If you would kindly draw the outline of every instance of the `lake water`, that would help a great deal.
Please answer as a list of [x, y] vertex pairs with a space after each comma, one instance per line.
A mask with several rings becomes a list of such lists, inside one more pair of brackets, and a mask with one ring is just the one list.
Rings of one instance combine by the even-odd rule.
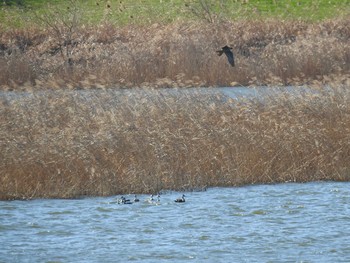
[[[62, 96], [62, 94], [70, 94], [77, 96], [81, 99], [89, 101], [92, 99], [95, 100], [100, 94], [107, 93], [113, 98], [115, 96], [127, 95], [131, 96], [135, 94], [146, 96], [174, 96], [185, 95], [200, 96], [203, 94], [222, 95], [228, 98], [236, 99], [240, 100], [245, 98], [252, 99], [257, 99], [264, 100], [264, 98], [272, 97], [279, 94], [292, 94], [296, 96], [304, 96], [307, 94], [316, 94], [318, 91], [306, 86], [300, 86], [296, 87], [292, 86], [284, 87], [266, 87], [262, 86], [260, 87], [236, 87], [196, 88], [181, 88], [177, 89], [169, 88], [153, 90], [154, 89], [140, 89], [136, 88], [132, 89], [118, 89], [96, 90], [92, 89], [82, 90], [60, 90], [56, 91], [50, 90], [36, 91], [35, 93], [31, 92], [5, 91], [6, 92], [0, 90], [0, 98], [6, 99], [8, 101], [23, 99], [29, 99], [31, 98], [37, 100], [37, 96], [47, 98], [48, 95], [53, 95]], [[325, 90], [329, 87], [325, 86]]]
[[[89, 198], [74, 200], [54, 200], [4, 201], [0, 202], [0, 262], [183, 262], [350, 262], [350, 183], [316, 182], [317, 183], [296, 184], [260, 185], [235, 188], [211, 188], [206, 191], [186, 193], [186, 203], [175, 203], [174, 199], [183, 193], [168, 192], [161, 195], [159, 203], [149, 203], [144, 201], [149, 196], [139, 194], [140, 202], [132, 204], [117, 204], [117, 197]], [[132, 195], [126, 196], [132, 199]]]

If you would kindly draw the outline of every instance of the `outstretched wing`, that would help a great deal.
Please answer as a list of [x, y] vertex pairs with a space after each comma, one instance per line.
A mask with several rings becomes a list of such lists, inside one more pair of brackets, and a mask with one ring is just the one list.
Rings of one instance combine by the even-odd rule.
[[223, 50], [219, 50], [215, 52], [218, 54], [216, 55], [221, 56], [222, 55], [224, 51]]
[[225, 53], [229, 62], [233, 68], [234, 64], [235, 66], [234, 59], [233, 53], [229, 50], [228, 49]]

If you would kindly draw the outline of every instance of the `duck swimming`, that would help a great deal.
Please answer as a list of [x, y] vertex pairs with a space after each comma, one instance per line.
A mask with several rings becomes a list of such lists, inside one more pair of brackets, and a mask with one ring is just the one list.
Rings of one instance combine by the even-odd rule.
[[185, 195], [183, 194], [181, 198], [178, 198], [174, 201], [177, 202], [185, 202]]
[[159, 195], [158, 193], [157, 198], [156, 204], [159, 205], [160, 203], [160, 193]]
[[118, 204], [122, 204], [125, 198], [123, 197], [125, 196], [121, 196], [117, 201]]
[[120, 196], [122, 197], [118, 200], [118, 204], [132, 204], [132, 203], [128, 198], [127, 200], [124, 196]]
[[140, 201], [137, 197], [135, 194], [133, 202], [134, 201], [135, 202], [139, 202]]
[[146, 202], [151, 203], [155, 202], [154, 201], [154, 200], [153, 196], [154, 198], [153, 193], [147, 200], [146, 198]]

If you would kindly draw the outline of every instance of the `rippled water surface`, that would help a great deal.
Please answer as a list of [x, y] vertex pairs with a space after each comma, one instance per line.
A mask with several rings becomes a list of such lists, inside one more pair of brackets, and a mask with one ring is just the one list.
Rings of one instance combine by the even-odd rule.
[[235, 188], [211, 188], [204, 192], [186, 193], [186, 203], [174, 203], [174, 199], [183, 193], [168, 192], [161, 195], [160, 203], [149, 203], [144, 201], [148, 196], [140, 195], [141, 202], [132, 204], [116, 204], [117, 197], [99, 198], [90, 198], [75, 200], [44, 200], [0, 202], [0, 262], [124, 262], [128, 261], [141, 262], [320, 262], [350, 262], [350, 183], [319, 182], [321, 183], [264, 185]]

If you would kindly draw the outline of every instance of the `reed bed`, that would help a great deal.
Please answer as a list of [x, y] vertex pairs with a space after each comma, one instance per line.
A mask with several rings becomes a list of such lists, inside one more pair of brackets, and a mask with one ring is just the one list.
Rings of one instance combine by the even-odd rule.
[[[208, 22], [180, 21], [169, 23], [118, 25], [106, 22], [95, 25], [84, 25], [73, 15], [73, 20], [58, 20], [45, 20], [47, 27], [31, 26], [13, 29], [0, 28], [0, 199], [67, 198], [96, 195], [102, 196], [124, 193], [154, 193], [164, 190], [191, 190], [214, 186], [235, 186], [260, 183], [301, 182], [320, 180], [349, 181], [350, 130], [350, 45], [349, 17], [313, 22], [294, 20], [284, 21], [273, 19]], [[305, 86], [310, 92], [303, 94], [279, 91], [263, 98], [231, 99], [213, 90], [196, 89], [191, 87], [240, 86]], [[218, 57], [214, 51], [227, 44], [232, 46], [236, 59], [236, 67], [231, 67], [224, 57]]]
[[200, 89], [135, 89], [47, 90], [32, 92], [0, 92], [0, 172], [0, 199], [61, 198], [74, 198], [84, 196], [103, 196], [124, 193], [155, 193], [162, 190], [191, 190], [214, 186], [236, 186], [261, 183], [300, 182], [323, 180], [350, 181], [350, 92], [348, 80], [325, 88], [322, 83], [308, 88], [311, 92], [299, 93], [279, 91], [265, 97], [235, 100], [211, 91], [204, 91]]
[[[207, 23], [196, 21], [173, 22], [169, 24], [135, 25], [117, 26], [107, 22], [94, 26], [89, 26], [77, 23], [68, 27], [63, 21], [55, 21], [54, 27], [29, 27], [21, 29], [0, 29], [0, 90], [67, 89], [111, 87], [115, 88], [140, 87], [184, 87], [217, 86], [294, 85], [308, 84], [314, 81], [332, 82], [349, 74], [350, 64], [350, 41], [349, 18], [343, 18], [314, 22], [314, 23], [295, 20], [284, 21], [273, 19], [233, 21], [229, 22]], [[216, 56], [215, 50], [227, 44], [232, 46], [236, 59], [236, 67], [230, 67], [225, 58]]]

